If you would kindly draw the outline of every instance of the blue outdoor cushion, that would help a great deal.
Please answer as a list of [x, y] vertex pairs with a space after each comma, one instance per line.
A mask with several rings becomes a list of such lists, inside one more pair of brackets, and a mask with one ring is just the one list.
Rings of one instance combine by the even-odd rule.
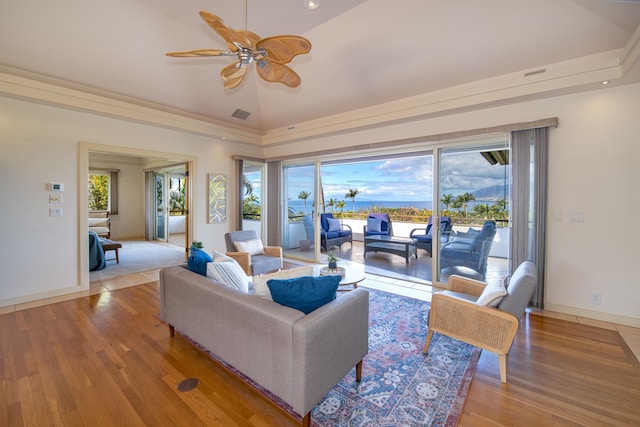
[[278, 303], [301, 311], [307, 314], [336, 298], [336, 293], [341, 276], [321, 276], [317, 277], [307, 276], [302, 277], [287, 279], [272, 279], [267, 281], [267, 285], [271, 293], [273, 301]]
[[330, 231], [326, 233], [326, 237], [330, 239], [336, 238], [340, 236], [340, 232], [338, 231]]
[[207, 271], [207, 263], [214, 262], [212, 258], [209, 254], [202, 250], [197, 248], [192, 247], [188, 259], [187, 263], [189, 270], [205, 276]]

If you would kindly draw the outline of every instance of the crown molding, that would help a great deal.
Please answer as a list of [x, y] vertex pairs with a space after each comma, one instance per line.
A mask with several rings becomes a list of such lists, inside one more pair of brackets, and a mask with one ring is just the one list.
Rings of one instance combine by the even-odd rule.
[[557, 96], [560, 92], [592, 90], [599, 89], [603, 80], [614, 81], [624, 76], [623, 61], [633, 64], [637, 58], [640, 43], [636, 41], [633, 49], [621, 49], [548, 65], [456, 86], [391, 102], [306, 122], [265, 132], [263, 144], [267, 146], [293, 142], [330, 133], [343, 133], [373, 126], [381, 126], [403, 120], [415, 120], [488, 105], [502, 105], [515, 102], [524, 98], [530, 99]]
[[0, 94], [24, 100], [80, 111], [181, 131], [218, 139], [225, 141], [261, 145], [262, 141], [262, 133], [255, 130], [195, 115], [187, 112], [174, 110], [135, 99], [77, 85], [3, 66], [0, 66]]

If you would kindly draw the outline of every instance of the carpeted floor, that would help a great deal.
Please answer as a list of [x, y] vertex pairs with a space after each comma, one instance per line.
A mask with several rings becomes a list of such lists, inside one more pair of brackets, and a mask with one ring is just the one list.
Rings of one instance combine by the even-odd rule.
[[[364, 360], [362, 381], [357, 385], [354, 370], [341, 380], [312, 411], [312, 425], [324, 427], [345, 426], [378, 426], [387, 427], [406, 426], [453, 426], [457, 425], [481, 351], [474, 347], [435, 333], [427, 358], [422, 353], [426, 332], [426, 318], [429, 307], [428, 302], [370, 289], [369, 353]], [[292, 413], [291, 408], [278, 398], [209, 353], [211, 356], [288, 412]]]
[[[114, 260], [107, 261], [104, 269], [90, 272], [90, 281], [104, 280], [123, 275], [157, 269], [162, 267], [180, 264], [185, 261], [185, 251], [183, 247], [160, 242], [137, 240], [131, 241], [118, 241], [123, 245], [119, 250], [119, 264]], [[112, 250], [105, 253], [107, 259], [115, 258], [115, 254]]]

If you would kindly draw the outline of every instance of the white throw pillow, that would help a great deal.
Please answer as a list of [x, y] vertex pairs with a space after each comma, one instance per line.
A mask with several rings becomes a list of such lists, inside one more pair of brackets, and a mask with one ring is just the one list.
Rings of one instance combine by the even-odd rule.
[[211, 262], [207, 263], [207, 277], [211, 278], [231, 288], [237, 289], [247, 294], [249, 290], [249, 278], [237, 262], [233, 261], [234, 262]]
[[257, 239], [251, 239], [253, 240], [239, 241], [235, 241], [234, 244], [238, 252], [242, 252], [249, 253], [251, 256], [264, 254], [264, 248], [261, 240]]
[[212, 253], [212, 257], [214, 262], [237, 262], [232, 258], [230, 257], [225, 254], [215, 250], [213, 250]]
[[290, 269], [277, 271], [273, 273], [261, 275], [253, 277], [253, 282], [255, 290], [255, 294], [260, 297], [265, 299], [272, 300], [271, 293], [267, 284], [267, 281], [273, 279], [286, 279], [313, 275], [313, 266], [303, 266]]
[[485, 306], [497, 307], [505, 295], [508, 295], [504, 285], [502, 281], [500, 282], [494, 282], [486, 285], [483, 291], [476, 301], [477, 304]]

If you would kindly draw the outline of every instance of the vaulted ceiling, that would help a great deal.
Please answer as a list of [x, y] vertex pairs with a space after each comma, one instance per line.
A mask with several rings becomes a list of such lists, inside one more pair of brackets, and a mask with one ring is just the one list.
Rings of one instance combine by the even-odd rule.
[[[0, 6], [0, 73], [53, 81], [57, 84], [207, 120], [226, 123], [259, 135], [278, 135], [316, 123], [336, 122], [394, 113], [394, 117], [431, 114], [446, 109], [445, 101], [458, 108], [476, 104], [498, 102], [594, 88], [597, 81], [608, 79], [614, 84], [640, 81], [640, 41], [640, 1], [588, 0], [473, 0], [438, 1], [428, 0], [321, 0], [319, 9], [307, 10], [304, 0], [247, 0], [246, 28], [264, 37], [282, 34], [302, 35], [312, 41], [311, 53], [297, 57], [289, 64], [302, 78], [302, 85], [296, 89], [260, 80], [252, 69], [247, 80], [237, 89], [224, 89], [218, 72], [235, 58], [168, 58], [166, 52], [203, 48], [226, 49], [225, 42], [200, 19], [197, 11], [208, 10], [236, 29], [245, 28], [245, 5], [243, 1], [218, 0], [2, 0]], [[245, 121], [232, 117], [236, 108], [251, 113]], [[483, 95], [473, 102], [460, 99]]]

